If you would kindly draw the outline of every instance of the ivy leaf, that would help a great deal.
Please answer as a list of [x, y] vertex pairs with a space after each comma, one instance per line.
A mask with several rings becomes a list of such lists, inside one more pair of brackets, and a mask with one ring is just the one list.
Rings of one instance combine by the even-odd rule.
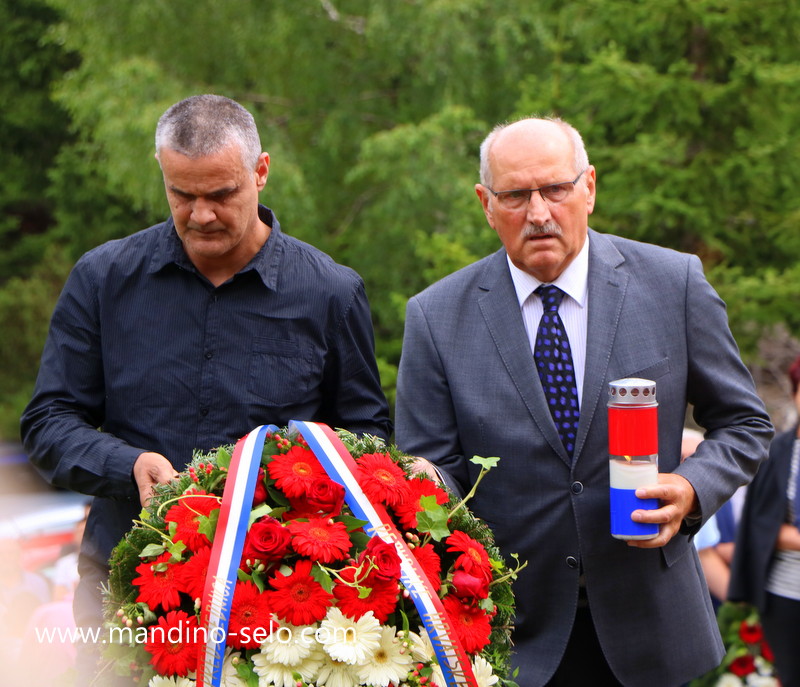
[[348, 532], [352, 532], [369, 524], [368, 521], [362, 520], [357, 518], [353, 516], [342, 513], [338, 519], [345, 524]]
[[423, 496], [420, 500], [420, 504], [424, 510], [417, 513], [417, 528], [420, 532], [427, 533], [436, 541], [440, 541], [449, 536], [450, 532], [447, 522], [448, 520], [448, 514], [444, 508], [436, 502], [436, 496]]
[[273, 509], [266, 503], [264, 503], [251, 510], [248, 522], [248, 528], [257, 520], [261, 517], [272, 514]]
[[328, 572], [318, 565], [314, 565], [311, 571], [311, 575], [323, 588], [326, 592], [331, 593], [333, 586], [333, 580]]
[[208, 516], [202, 515], [197, 517], [198, 528], [198, 532], [205, 535], [212, 543], [213, 541], [215, 532], [220, 513], [220, 509], [213, 509]]
[[470, 462], [479, 466], [486, 470], [489, 470], [496, 466], [501, 459], [498, 457], [483, 457], [475, 455]]
[[139, 555], [140, 558], [156, 557], [159, 556], [165, 552], [165, 546], [162, 544], [149, 543], [142, 550]]

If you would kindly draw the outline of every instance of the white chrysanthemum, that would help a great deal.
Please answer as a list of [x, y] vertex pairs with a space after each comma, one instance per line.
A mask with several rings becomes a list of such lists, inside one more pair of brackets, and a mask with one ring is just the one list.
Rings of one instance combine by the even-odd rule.
[[371, 610], [356, 621], [345, 616], [335, 605], [329, 609], [324, 620], [320, 623], [320, 630], [317, 637], [326, 652], [335, 660], [350, 664], [364, 664], [369, 661], [380, 644], [381, 632], [381, 626]]
[[[755, 666], [759, 676], [766, 676], [771, 677], [773, 674], [773, 665], [762, 656], [756, 656], [754, 660]], [[777, 680], [775, 680], [774, 684], [778, 684]]]
[[228, 647], [225, 653], [221, 676], [221, 683], [222, 687], [246, 687], [246, 683], [239, 677], [235, 664], [241, 660], [241, 652], [235, 651]]
[[320, 650], [312, 651], [310, 655], [297, 665], [291, 666], [270, 662], [264, 654], [259, 652], [251, 657], [255, 672], [259, 677], [259, 687], [296, 687], [297, 682], [294, 677], [295, 673], [299, 674], [304, 681], [308, 682], [312, 680], [317, 673], [324, 658], [324, 653]]
[[776, 678], [766, 675], [760, 675], [752, 673], [747, 676], [746, 682], [747, 687], [779, 687], [780, 684]]
[[720, 677], [715, 686], [716, 687], [742, 687], [744, 683], [736, 676], [730, 673], [725, 673]]
[[481, 656], [476, 656], [472, 664], [473, 672], [474, 676], [479, 687], [490, 687], [495, 684], [496, 684], [499, 678], [493, 672], [491, 664]]
[[147, 687], [195, 687], [195, 681], [185, 677], [174, 676], [172, 677], [155, 676], [150, 679]]
[[269, 662], [281, 664], [288, 667], [292, 667], [301, 663], [318, 650], [318, 644], [315, 637], [316, 625], [304, 626], [295, 626], [281, 621], [277, 630], [272, 632], [267, 640], [261, 644], [260, 650]]
[[420, 627], [420, 635], [409, 631], [408, 635], [411, 642], [411, 649], [413, 660], [427, 664], [437, 661], [434, 649], [430, 639], [424, 627]]
[[335, 660], [326, 654], [323, 661], [322, 665], [319, 669], [316, 683], [317, 687], [353, 687], [361, 683], [358, 672], [358, 667], [344, 662]]
[[377, 687], [387, 687], [391, 683], [398, 684], [407, 677], [412, 661], [410, 653], [401, 642], [394, 627], [383, 627], [381, 632], [380, 643], [368, 662], [359, 668], [359, 676], [362, 682]]

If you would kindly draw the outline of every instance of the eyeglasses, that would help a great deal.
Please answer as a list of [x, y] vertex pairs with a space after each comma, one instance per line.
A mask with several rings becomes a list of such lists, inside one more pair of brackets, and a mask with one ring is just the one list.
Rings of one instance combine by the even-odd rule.
[[572, 193], [576, 184], [588, 168], [578, 174], [574, 180], [548, 185], [533, 189], [516, 189], [504, 191], [496, 191], [490, 187], [486, 187], [495, 197], [500, 206], [508, 210], [519, 210], [528, 206], [532, 194], [538, 191], [543, 200], [551, 204], [557, 204], [566, 200]]

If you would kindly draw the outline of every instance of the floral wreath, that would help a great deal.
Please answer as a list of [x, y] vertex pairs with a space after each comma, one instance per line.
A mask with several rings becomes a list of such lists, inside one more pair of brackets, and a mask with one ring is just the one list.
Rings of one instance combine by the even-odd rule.
[[724, 658], [716, 669], [690, 683], [691, 687], [779, 687], [780, 683], [774, 673], [773, 664], [774, 657], [771, 649], [765, 639], [756, 608], [744, 603], [726, 602], [721, 605], [718, 611], [717, 620], [726, 651]]
[[[400, 559], [394, 546], [368, 534], [345, 502], [345, 488], [331, 479], [302, 437], [285, 429], [267, 433], [229, 616], [221, 683], [225, 687], [448, 687], [431, 640], [400, 576]], [[151, 687], [193, 687], [198, 664], [197, 634], [206, 575], [233, 447], [226, 445], [208, 453], [196, 452], [188, 468], [169, 484], [159, 485], [140, 518], [112, 552], [105, 608], [110, 639], [104, 651], [112, 670]], [[497, 458], [472, 458], [482, 469], [471, 492], [461, 501], [445, 487], [411, 469], [415, 460], [375, 436], [335, 432], [355, 460], [357, 482], [370, 501], [384, 506], [437, 595], [467, 657], [478, 687], [517, 687], [510, 672], [514, 599], [511, 584], [525, 564], [507, 567], [487, 525], [471, 514], [465, 504]]]

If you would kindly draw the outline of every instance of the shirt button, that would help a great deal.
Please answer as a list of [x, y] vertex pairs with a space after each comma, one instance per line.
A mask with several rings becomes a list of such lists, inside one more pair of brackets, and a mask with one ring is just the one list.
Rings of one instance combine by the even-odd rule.
[[200, 414], [202, 417], [206, 417], [209, 413], [209, 409], [207, 408], [203, 408], [200, 410]]
[[214, 354], [212, 354], [214, 353], [209, 351], [205, 353], [205, 358], [208, 360], [212, 359]]
[[576, 495], [583, 493], [584, 487], [580, 481], [576, 481], [571, 484], [571, 492]]
[[577, 568], [579, 564], [577, 558], [573, 556], [568, 556], [565, 558], [567, 566], [574, 569]]

